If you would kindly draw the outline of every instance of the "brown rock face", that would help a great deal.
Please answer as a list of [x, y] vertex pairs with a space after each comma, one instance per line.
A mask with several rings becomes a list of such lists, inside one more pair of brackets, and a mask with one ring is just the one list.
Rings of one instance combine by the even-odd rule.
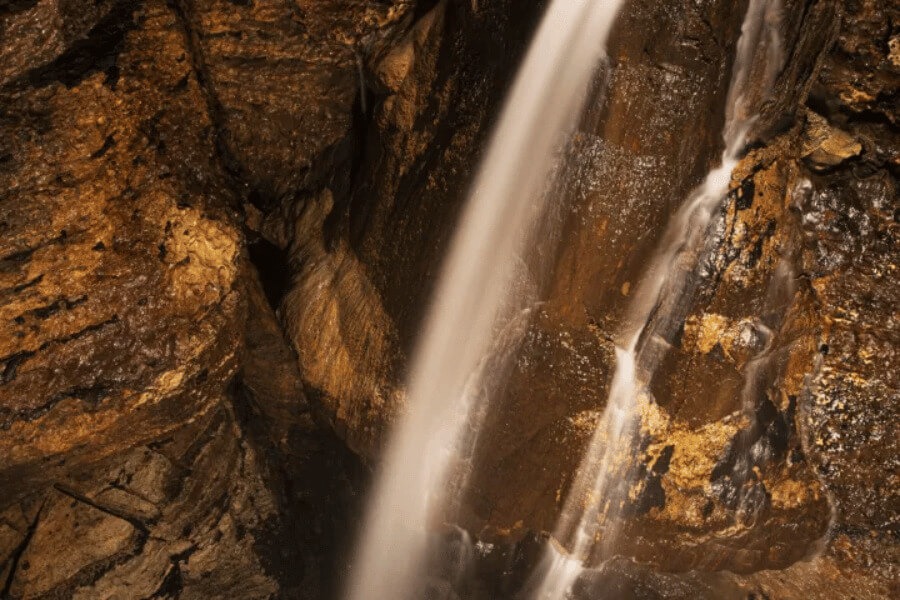
[[411, 7], [410, 2], [316, 2], [273, 0], [234, 2], [226, 0], [181, 0], [175, 3], [191, 29], [190, 43], [210, 112], [217, 125], [217, 141], [226, 165], [251, 189], [250, 200], [267, 207], [287, 196], [322, 185], [334, 167], [349, 152], [348, 135], [360, 89], [365, 85], [363, 61], [383, 46], [383, 39], [401, 24]]
[[179, 597], [208, 597], [229, 592], [241, 597], [264, 597], [278, 590], [275, 580], [263, 574], [253, 551], [254, 537], [241, 532], [259, 528], [267, 520], [275, 517], [274, 501], [259, 483], [258, 459], [241, 445], [234, 421], [220, 411], [200, 427], [196, 439], [181, 434], [162, 444], [131, 450], [101, 470], [88, 473], [84, 480], [76, 475], [57, 482], [54, 488], [6, 511], [15, 515], [22, 513], [30, 520], [8, 589], [10, 598], [55, 597], [91, 598], [114, 597], [126, 591], [132, 597], [158, 597], [179, 592]]
[[[292, 221], [290, 251], [295, 267], [295, 284], [281, 307], [288, 332], [300, 356], [301, 369], [309, 387], [313, 389], [327, 417], [355, 451], [368, 458], [374, 457], [401, 402], [404, 368], [442, 256], [477, 159], [478, 145], [483, 140], [537, 13], [535, 8], [503, 1], [494, 3], [438, 2], [419, 11], [425, 14], [385, 52], [370, 57], [366, 70], [376, 104], [371, 106], [356, 158], [320, 192], [302, 200], [288, 217]], [[269, 229], [278, 238], [281, 228], [270, 220]]]
[[[896, 383], [876, 373], [894, 370], [893, 311], [868, 292], [871, 313], [888, 317], [859, 340], [861, 307], [853, 308], [854, 361], [837, 362], [824, 337], [840, 329], [831, 310], [862, 290], [886, 290], [894, 246], [889, 220], [877, 229], [873, 209], [884, 219], [895, 206], [896, 81], [891, 10], [886, 3], [786, 2], [780, 16], [785, 61], [771, 95], [760, 104], [753, 143], [734, 175], [730, 194], [712, 220], [707, 242], [685, 267], [698, 285], [683, 301], [675, 329], [661, 338], [663, 359], [649, 382], [654, 404], [643, 417], [639, 456], [628, 476], [620, 552], [664, 570], [707, 569], [750, 573], [781, 568], [811, 579], [833, 569], [848, 581], [858, 577], [826, 542], [844, 514], [861, 516], [861, 504], [841, 510], [839, 497], [890, 489], [894, 436], [884, 434], [878, 424], [895, 418]], [[540, 281], [542, 301], [491, 406], [462, 520], [469, 530], [491, 541], [517, 539], [529, 531], [551, 531], [605, 400], [626, 308], [671, 215], [714, 163], [720, 150], [725, 95], [743, 8], [717, 3], [661, 5], [628, 2], [611, 45], [607, 90], [584, 119], [571, 151], [570, 184], [558, 193], [563, 233], [550, 278]], [[367, 138], [367, 149], [349, 206], [347, 235], [314, 251], [294, 240], [301, 263], [298, 280], [283, 309], [306, 379], [316, 382], [325, 410], [357, 451], [370, 456], [384, 437], [384, 425], [402, 402], [401, 376], [422, 304], [421, 282], [436, 272], [435, 233], [454, 212], [445, 201], [447, 185], [433, 174], [471, 142], [462, 136], [440, 137], [442, 119], [417, 122], [422, 93], [442, 98], [432, 78], [431, 43], [450, 26], [451, 2], [426, 17], [374, 70], [389, 94], [375, 110], [375, 130], [394, 133]], [[843, 261], [861, 260], [878, 281], [849, 276], [834, 262], [829, 276], [814, 274], [814, 225], [834, 215], [844, 214]], [[845, 442], [834, 442], [825, 460], [815, 431], [854, 428], [870, 410], [836, 406], [851, 383], [879, 406], [878, 414]], [[776, 578], [754, 577], [721, 580], [738, 597], [751, 586], [797, 595]], [[896, 511], [873, 499], [867, 523], [880, 513], [879, 532]], [[790, 566], [824, 548], [826, 556], [801, 569]], [[874, 466], [836, 475], [860, 458]], [[883, 571], [869, 592], [886, 596]], [[865, 209], [855, 199], [866, 195], [883, 208]], [[825, 280], [835, 297], [823, 301]], [[871, 358], [861, 363], [857, 346]], [[327, 368], [340, 363], [341, 377]], [[419, 188], [422, 173], [433, 179]], [[331, 194], [325, 204], [340, 206]]]
[[[584, 122], [573, 151], [574, 171], [581, 176], [561, 202], [569, 211], [562, 218], [563, 233], [545, 298], [487, 427], [493, 432], [479, 454], [479, 471], [472, 489], [483, 505], [476, 510], [501, 532], [537, 525], [538, 529], [552, 530], [570, 480], [606, 400], [614, 367], [613, 342], [629, 299], [628, 294], [662, 236], [667, 222], [694, 185], [700, 182], [719, 149], [723, 109], [742, 12], [719, 2], [700, 8], [685, 3], [673, 9], [652, 3], [630, 2], [623, 9], [609, 51], [611, 62], [606, 94]], [[718, 114], [712, 122], [698, 123], [695, 114]], [[687, 36], [695, 41], [686, 47]]]
[[[0, 170], [2, 283], [0, 417], [5, 432], [0, 437], [0, 480], [9, 497], [25, 493], [67, 462], [98, 459], [165, 435], [209, 411], [235, 370], [242, 300], [236, 290], [241, 237], [223, 211], [222, 177], [212, 150], [202, 151], [211, 124], [195, 111], [201, 101], [199, 88], [185, 56], [184, 34], [174, 15], [161, 4], [149, 3], [137, 12], [133, 4], [118, 4], [98, 20], [85, 39], [44, 64], [20, 73], [4, 86], [2, 126], [8, 150]], [[105, 65], [96, 65], [90, 57], [100, 47], [119, 52]]]
[[0, 593], [3, 598], [205, 598], [326, 597], [334, 594], [334, 549], [340, 546], [356, 474], [352, 457], [312, 422], [295, 361], [247, 258], [246, 242], [235, 207], [249, 195], [217, 141], [224, 134], [210, 100], [189, 20], [176, 4], [150, 0], [143, 2], [13, 2], [0, 7], [2, 71], [0, 106], [0, 369]]
[[[405, 373], [433, 284], [482, 147], [544, 3], [506, 0], [97, 0], [16, 0], [0, 4], [0, 598], [336, 598], [341, 587], [365, 474], [349, 450], [373, 463], [402, 402]], [[785, 0], [780, 15], [785, 60], [704, 244], [681, 266], [696, 284], [678, 300], [676, 325], [644, 344], [661, 359], [646, 381], [653, 398], [642, 413], [634, 460], [622, 477], [618, 556], [580, 581], [575, 595], [587, 598], [883, 599], [897, 597], [898, 563], [898, 292], [900, 14], [891, 0]], [[514, 598], [540, 557], [540, 537], [552, 530], [605, 403], [629, 304], [673, 214], [718, 159], [731, 68], [746, 2], [628, 0], [619, 20], [592, 101], [569, 148], [546, 228], [558, 230], [529, 257], [534, 298], [521, 341], [498, 373], [463, 510], [457, 519], [481, 543], [459, 598]]]
[[34, 1], [17, 1], [13, 0], [0, 7], [0, 31], [5, 42], [0, 56], [3, 65], [0, 69], [0, 84], [4, 84], [30, 69], [46, 64], [57, 58], [73, 45], [78, 43], [110, 9], [113, 4], [112, 0], [106, 0], [85, 5], [79, 2], [70, 0]]

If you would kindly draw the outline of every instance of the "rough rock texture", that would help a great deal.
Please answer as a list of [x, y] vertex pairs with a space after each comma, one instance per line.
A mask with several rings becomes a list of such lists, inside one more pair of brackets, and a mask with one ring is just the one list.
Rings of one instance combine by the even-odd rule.
[[282, 307], [288, 332], [299, 354], [304, 378], [315, 391], [324, 412], [355, 452], [373, 459], [402, 400], [403, 372], [441, 259], [477, 159], [478, 152], [538, 12], [536, 5], [507, 2], [474, 3], [447, 0], [419, 6], [420, 19], [389, 50], [367, 62], [367, 82], [371, 87], [370, 110], [360, 133], [360, 145], [343, 179], [341, 175], [314, 196], [304, 199], [288, 214], [289, 232], [274, 222], [267, 229], [289, 244], [296, 280]]
[[[0, 125], [7, 143], [0, 172], [0, 245], [2, 288], [0, 417], [2, 421], [0, 483], [15, 497], [75, 463], [98, 459], [166, 435], [210, 411], [236, 369], [243, 301], [237, 290], [241, 235], [224, 211], [223, 176], [209, 142], [210, 122], [198, 109], [201, 94], [186, 54], [184, 33], [174, 14], [159, 2], [139, 6], [121, 1], [99, 18], [86, 37], [51, 60], [24, 71], [3, 86]], [[94, 54], [105, 50], [113, 55], [98, 62]]]
[[0, 598], [322, 598], [336, 594], [337, 554], [355, 521], [347, 515], [363, 475], [342, 445], [312, 420], [295, 359], [251, 264], [238, 208], [251, 194], [219, 142], [228, 138], [219, 120], [184, 7], [159, 0], [81, 3], [44, 0], [0, 5], [1, 78], [0, 89], [0, 383]]
[[[135, 448], [100, 467], [58, 478], [52, 489], [20, 501], [2, 512], [5, 598], [267, 598], [277, 596], [293, 598], [333, 597], [335, 587], [327, 554], [340, 545], [332, 532], [334, 526], [317, 515], [338, 511], [324, 503], [339, 500], [336, 496], [318, 496], [328, 479], [327, 468], [340, 468], [340, 460], [328, 460], [327, 447], [315, 448], [320, 465], [294, 464], [298, 482], [309, 476], [318, 480], [299, 493], [288, 493], [266, 463], [265, 454], [252, 449], [256, 441], [240, 424], [228, 404], [220, 404], [205, 421], [148, 446]], [[315, 434], [307, 430], [306, 449], [298, 445], [294, 456], [310, 450]]]
[[[573, 154], [578, 178], [561, 202], [570, 207], [562, 222], [563, 231], [551, 280], [503, 392], [486, 425], [492, 432], [477, 455], [478, 468], [471, 491], [476, 516], [488, 521], [485, 533], [518, 534], [529, 528], [552, 530], [584, 448], [604, 406], [614, 368], [614, 341], [620, 330], [631, 290], [660, 240], [667, 223], [693, 187], [700, 183], [720, 152], [723, 111], [744, 5], [737, 10], [727, 2], [662, 4], [650, 2], [628, 2], [610, 44], [611, 65], [606, 94], [581, 126]], [[724, 435], [697, 436], [713, 444]], [[698, 122], [696, 114], [711, 114], [715, 117]], [[692, 442], [683, 446], [703, 454]], [[730, 407], [710, 420], [731, 412]], [[644, 101], [651, 92], [655, 101]]]
[[[786, 568], [784, 577], [752, 575], [724, 582], [739, 597], [743, 588], [790, 598], [792, 576], [838, 578], [846, 592], [862, 579], [871, 597], [887, 597], [897, 504], [891, 499], [896, 437], [883, 428], [896, 419], [895, 339], [891, 337], [896, 311], [876, 297], [889, 296], [896, 244], [888, 228], [856, 204], [865, 196], [882, 219], [896, 211], [896, 18], [889, 3], [785, 2], [780, 18], [786, 62], [755, 126], [753, 143], [735, 174], [731, 193], [712, 222], [710, 241], [688, 268], [700, 283], [685, 305], [679, 326], [664, 339], [670, 350], [649, 384], [655, 399], [644, 421], [641, 455], [631, 474], [621, 552], [665, 570], [705, 569], [768, 574]], [[670, 216], [718, 159], [725, 95], [743, 8], [722, 2], [661, 4], [628, 2], [612, 41], [607, 90], [584, 120], [572, 148], [574, 183], [557, 200], [566, 211], [556, 265], [516, 362], [491, 407], [463, 522], [478, 535], [491, 540], [519, 539], [528, 531], [551, 530], [607, 393], [617, 338], [630, 295]], [[421, 309], [422, 286], [437, 270], [433, 241], [445, 239], [441, 225], [455, 211], [431, 161], [451, 162], [469, 139], [441, 136], [441, 119], [411, 125], [422, 89], [437, 90], [430, 79], [434, 30], [446, 24], [445, 11], [421, 20], [403, 44], [376, 69], [391, 92], [375, 110], [374, 124], [395, 135], [368, 138], [361, 174], [356, 176], [344, 230], [334, 242], [296, 242], [309, 225], [297, 226], [293, 255], [301, 260], [297, 282], [282, 308], [305, 375], [321, 393], [323, 407], [353, 448], [370, 457], [383, 439], [383, 425], [403, 402], [400, 376]], [[839, 366], [827, 338], [841, 333], [833, 311], [863, 294], [867, 313], [856, 303], [846, 339], [857, 340]], [[835, 218], [843, 213], [837, 253], [815, 223]], [[844, 539], [839, 534], [844, 519], [866, 523], [885, 547], [863, 538], [861, 527]], [[829, 276], [813, 264], [830, 251], [846, 257], [826, 260]], [[850, 259], [865, 263], [866, 277], [844, 269]], [[858, 563], [848, 563], [836, 540], [859, 553]], [[863, 325], [855, 315], [880, 315], [878, 324]], [[325, 194], [319, 205], [341, 206], [336, 194]], [[294, 222], [322, 219], [308, 212]], [[433, 177], [424, 188], [408, 182]]]
[[135, 598], [176, 597], [206, 598], [229, 592], [238, 597], [266, 597], [278, 589], [275, 580], [264, 573], [253, 550], [255, 535], [246, 531], [261, 530], [266, 521], [276, 518], [276, 505], [259, 480], [259, 468], [252, 452], [241, 446], [234, 421], [220, 410], [198, 431], [185, 430], [171, 439], [127, 452], [106, 469], [59, 479], [51, 490], [7, 510], [7, 521], [28, 520], [28, 529], [18, 529], [25, 537], [12, 566], [16, 569], [8, 581], [6, 591], [11, 598], [62, 597], [85, 598], [131, 597]]
[[[897, 418], [898, 402], [895, 270], [897, 261], [897, 67], [891, 59], [898, 13], [889, 2], [843, 5], [820, 3], [803, 6], [803, 22], [773, 104], [765, 108], [759, 143], [735, 171], [732, 193], [711, 226], [711, 245], [700, 255], [701, 287], [651, 384], [656, 405], [643, 418], [642, 460], [635, 470], [617, 550], [666, 569], [728, 569], [748, 576], [658, 576], [634, 565], [600, 575], [593, 592], [638, 597], [699, 597], [758, 597], [887, 598], [897, 594], [897, 436], [887, 432]], [[493, 496], [521, 503], [522, 493], [505, 494], [509, 483], [494, 487], [498, 470], [484, 478], [489, 518], [526, 528], [529, 520], [497, 510]], [[553, 444], [538, 445], [543, 460], [515, 464], [533, 478], [536, 464], [546, 465]], [[608, 300], [597, 319], [600, 334], [615, 335], [603, 323], [615, 314], [616, 300]], [[607, 281], [607, 288], [628, 296], [628, 286]], [[521, 406], [525, 386], [514, 402]], [[525, 410], [530, 428], [535, 415]]]
[[333, 176], [334, 166], [350, 152], [351, 141], [348, 137], [365, 74], [360, 71], [360, 63], [378, 52], [411, 9], [409, 0], [359, 2], [262, 0], [235, 3], [227, 0], [179, 0], [174, 3], [188, 24], [193, 57], [213, 120], [217, 121], [217, 142], [226, 164], [250, 190], [250, 200], [265, 207], [305, 190], [314, 189]]
[[[372, 463], [403, 400], [403, 378], [433, 283], [482, 146], [544, 3], [506, 0], [97, 0], [12, 0], [0, 8], [0, 598], [335, 598], [366, 475], [347, 448]], [[898, 581], [898, 317], [897, 313], [900, 15], [891, 0], [785, 0], [781, 17], [787, 61], [767, 102], [694, 273], [698, 281], [650, 384], [654, 402], [643, 416], [640, 454], [629, 475], [620, 557], [581, 582], [578, 593], [591, 598], [892, 598]], [[477, 536], [497, 544], [480, 546], [460, 598], [513, 598], [540, 557], [540, 533], [551, 530], [606, 395], [625, 309], [670, 217], [718, 158], [731, 61], [746, 2], [629, 0], [620, 18], [591, 108], [581, 122], [554, 205], [562, 242], [534, 286], [540, 298], [508, 376], [500, 379], [461, 521]]]

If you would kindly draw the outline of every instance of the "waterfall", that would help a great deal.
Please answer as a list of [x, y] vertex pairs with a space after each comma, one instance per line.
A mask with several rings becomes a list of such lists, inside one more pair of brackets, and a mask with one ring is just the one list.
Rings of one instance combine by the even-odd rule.
[[460, 440], [474, 437], [464, 433], [474, 403], [465, 399], [473, 375], [491, 347], [496, 322], [506, 305], [511, 272], [530, 229], [543, 213], [544, 189], [551, 170], [554, 149], [574, 126], [582, 108], [590, 80], [604, 54], [606, 40], [622, 0], [553, 0], [546, 12], [517, 77], [476, 178], [450, 250], [410, 372], [404, 410], [389, 441], [367, 511], [347, 593], [348, 600], [404, 600], [415, 592], [416, 576], [422, 565], [429, 524], [446, 500], [448, 473], [455, 456], [468, 453], [459, 447]]
[[665, 334], [684, 319], [698, 282], [691, 274], [702, 251], [710, 220], [727, 195], [732, 173], [746, 144], [748, 132], [755, 119], [754, 112], [770, 89], [783, 60], [779, 34], [780, 7], [777, 0], [750, 0], [738, 43], [726, 104], [726, 122], [723, 133], [725, 147], [718, 167], [711, 170], [701, 185], [693, 191], [668, 225], [656, 254], [635, 293], [626, 318], [625, 344], [615, 348], [616, 366], [603, 416], [587, 448], [554, 531], [554, 538], [566, 548], [549, 546], [543, 563], [526, 586], [526, 594], [535, 600], [560, 600], [570, 595], [573, 586], [584, 570], [584, 562], [592, 556], [604, 559], [612, 555], [616, 536], [617, 509], [622, 500], [613, 490], [615, 483], [622, 479], [633, 458], [635, 437], [641, 406], [652, 401], [646, 386], [668, 347]]

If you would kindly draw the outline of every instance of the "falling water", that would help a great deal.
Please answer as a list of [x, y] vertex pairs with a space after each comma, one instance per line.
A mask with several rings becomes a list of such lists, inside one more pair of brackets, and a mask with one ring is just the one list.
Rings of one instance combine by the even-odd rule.
[[[703, 246], [711, 217], [727, 195], [732, 173], [746, 144], [747, 134], [755, 119], [753, 115], [764, 95], [769, 92], [783, 60], [778, 32], [779, 10], [778, 0], [750, 0], [740, 36], [726, 104], [726, 123], [723, 134], [725, 145], [720, 166], [710, 171], [702, 184], [691, 195], [669, 224], [647, 274], [640, 283], [628, 312], [627, 321], [630, 331], [623, 346], [616, 346], [616, 368], [604, 413], [585, 454], [554, 532], [555, 540], [567, 540], [567, 549], [549, 548], [543, 564], [528, 586], [526, 593], [536, 600], [561, 600], [569, 595], [574, 584], [584, 570], [584, 562], [593, 555], [609, 558], [616, 535], [617, 503], [620, 499], [612, 491], [612, 484], [623, 477], [632, 457], [640, 407], [651, 401], [646, 385], [668, 347], [665, 340], [672, 327], [683, 320], [697, 282], [691, 275]], [[754, 79], [762, 84], [754, 89]]]
[[466, 385], [491, 345], [495, 322], [505, 305], [511, 265], [520, 252], [529, 228], [542, 215], [542, 192], [551, 169], [553, 151], [578, 118], [592, 76], [604, 53], [604, 46], [621, 0], [554, 0], [548, 8], [510, 94], [459, 225], [413, 364], [408, 384], [405, 410], [391, 439], [371, 498], [347, 596], [351, 600], [402, 600], [414, 593], [427, 535], [428, 522], [444, 502], [449, 469], [456, 453], [467, 421], [464, 398]]

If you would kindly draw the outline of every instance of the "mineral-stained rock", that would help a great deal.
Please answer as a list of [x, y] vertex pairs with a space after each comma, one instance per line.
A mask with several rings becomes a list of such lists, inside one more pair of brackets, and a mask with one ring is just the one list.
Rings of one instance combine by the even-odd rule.
[[281, 309], [290, 335], [300, 357], [302, 375], [316, 394], [321, 411], [359, 454], [373, 459], [402, 401], [403, 372], [427, 298], [477, 158], [478, 144], [483, 141], [536, 13], [535, 5], [506, 2], [477, 3], [446, 1], [423, 4], [422, 14], [405, 35], [366, 64], [372, 89], [371, 116], [359, 141], [357, 158], [322, 191], [304, 198], [286, 217], [293, 225], [287, 228], [269, 220], [270, 236], [288, 244], [297, 278]]
[[346, 159], [352, 148], [351, 128], [361, 91], [366, 87], [364, 62], [383, 47], [384, 39], [403, 27], [412, 5], [408, 0], [339, 2], [335, 1], [258, 0], [251, 2], [232, 2], [228, 0], [178, 0], [175, 4], [189, 26], [193, 54], [212, 115], [217, 125], [218, 144], [228, 165], [251, 190], [251, 201], [268, 208], [300, 191], [314, 190], [327, 182], [336, 166]]
[[[183, 430], [167, 441], [131, 450], [102, 468], [62, 477], [52, 489], [26, 501], [34, 510], [29, 532], [13, 564], [14, 573], [5, 590], [10, 598], [61, 597], [81, 598], [146, 597], [187, 597], [206, 598], [218, 595], [253, 598], [267, 596], [278, 589], [275, 580], [265, 574], [253, 550], [255, 532], [261, 530], [266, 521], [276, 518], [274, 500], [260, 484], [258, 458], [241, 442], [233, 419], [220, 407], [202, 426]], [[22, 510], [16, 506], [6, 512]]]
[[[708, 279], [678, 338], [650, 383], [664, 423], [656, 423], [656, 415], [643, 418], [648, 437], [645, 464], [638, 469], [639, 482], [632, 512], [635, 524], [622, 536], [625, 547], [633, 543], [637, 556], [670, 543], [686, 549], [665, 562], [672, 568], [696, 565], [727, 568], [740, 572], [757, 570], [761, 564], [784, 566], [806, 556], [827, 531], [831, 513], [823, 490], [806, 456], [798, 418], [803, 397], [808, 393], [806, 378], [816, 371], [815, 315], [794, 282], [792, 238], [797, 230], [791, 204], [797, 202], [797, 167], [788, 159], [766, 162], [767, 149], [749, 155], [738, 173], [752, 172], [722, 206], [722, 234]], [[689, 540], [703, 532], [717, 532], [708, 545]], [[664, 471], [654, 468], [664, 455], [668, 458]], [[659, 498], [651, 496], [658, 479]], [[790, 150], [781, 145], [779, 150], [790, 157]], [[654, 542], [640, 550], [652, 538]]]
[[[128, 521], [97, 509], [90, 505], [76, 501], [60, 493], [56, 493], [46, 501], [35, 521], [31, 537], [19, 560], [21, 567], [13, 579], [8, 591], [11, 597], [38, 597], [74, 576], [80, 571], [101, 565], [105, 561], [114, 562], [137, 544], [138, 532]], [[54, 551], [47, 547], [57, 544], [58, 548]]]
[[353, 522], [339, 507], [349, 507], [358, 474], [348, 453], [313, 421], [304, 399], [296, 362], [249, 262], [235, 207], [248, 195], [217, 142], [217, 114], [211, 111], [188, 20], [174, 3], [149, 0], [89, 3], [17, 2], [0, 7], [2, 77], [0, 92], [0, 330], [0, 596], [14, 598], [202, 598], [331, 597], [336, 591], [335, 553]]
[[[893, 311], [876, 300], [894, 261], [889, 217], [896, 197], [896, 83], [891, 6], [885, 2], [840, 3], [823, 0], [786, 2], [780, 15], [785, 62], [770, 97], [761, 99], [752, 147], [735, 174], [731, 193], [715, 218], [695, 274], [701, 281], [669, 343], [670, 351], [649, 384], [655, 400], [646, 419], [640, 460], [633, 471], [621, 551], [665, 569], [727, 569], [739, 572], [791, 568], [809, 579], [833, 570], [846, 583], [861, 575], [830, 553], [808, 567], [789, 566], [820, 551], [843, 514], [884, 530], [891, 501], [864, 511], [861, 501], [840, 509], [839, 495], [889, 493], [893, 438], [877, 425], [896, 419], [896, 382], [877, 371], [893, 370]], [[561, 190], [558, 201], [566, 218], [552, 278], [538, 282], [542, 296], [511, 372], [492, 401], [462, 522], [478, 535], [499, 540], [517, 539], [529, 530], [551, 530], [584, 447], [603, 408], [624, 312], [668, 219], [717, 158], [726, 88], [743, 6], [717, 2], [661, 5], [628, 2], [612, 42], [607, 91], [585, 118], [572, 146], [574, 188]], [[321, 383], [321, 406], [358, 453], [373, 455], [403, 395], [397, 389], [421, 313], [423, 285], [438, 269], [434, 248], [457, 209], [445, 201], [447, 184], [434, 174], [471, 140], [459, 135], [441, 136], [441, 57], [430, 50], [452, 28], [455, 3], [446, 3], [414, 25], [408, 36], [373, 69], [385, 97], [377, 104], [347, 214], [347, 229], [315, 253], [294, 238], [299, 278], [283, 309], [306, 379]], [[843, 360], [841, 377], [829, 374], [838, 360], [823, 339], [839, 331], [830, 308], [855, 297], [861, 283], [835, 263], [829, 277], [811, 274], [811, 251], [810, 197], [822, 207], [823, 219], [838, 219], [861, 249], [840, 251], [883, 275], [867, 286], [871, 314], [885, 316], [860, 339], [857, 325], [848, 325], [871, 359], [864, 365]], [[860, 447], [836, 441], [826, 455], [816, 448], [812, 431], [842, 427]], [[880, 230], [863, 207], [846, 208], [845, 193], [879, 202]], [[735, 579], [745, 589], [792, 591], [771, 577]], [[336, 347], [343, 353], [342, 379], [325, 368]], [[859, 414], [837, 404], [852, 381]], [[322, 280], [346, 285], [316, 284], [329, 255], [342, 264]], [[863, 422], [862, 402], [878, 402], [879, 417]], [[437, 119], [422, 120], [422, 97], [430, 97]], [[884, 596], [883, 578], [869, 588], [874, 597]], [[831, 412], [823, 408], [825, 389], [832, 389]], [[861, 485], [863, 476], [880, 482], [873, 487]], [[861, 459], [873, 468], [848, 468]], [[340, 193], [327, 198], [340, 209]], [[826, 286], [836, 297], [823, 303]]]
[[[163, 2], [117, 7], [115, 24], [99, 19], [86, 40], [118, 36], [110, 57], [94, 57], [94, 44], [75, 44], [52, 60], [16, 75], [2, 89], [2, 131], [9, 144], [0, 171], [0, 352], [3, 376], [0, 385], [0, 479], [4, 502], [23, 495], [60, 469], [85, 460], [95, 460], [163, 436], [208, 411], [235, 370], [242, 300], [235, 288], [241, 238], [224, 211], [223, 177], [208, 139], [211, 123], [203, 117], [201, 92], [186, 55], [184, 30]], [[105, 72], [97, 68], [101, 58], [111, 65]]]
[[339, 433], [343, 434], [349, 446], [362, 455], [371, 455], [379, 442], [386, 436], [385, 424], [401, 402], [398, 390], [399, 355], [395, 325], [386, 314], [377, 291], [366, 275], [365, 269], [344, 241], [328, 252], [320, 230], [326, 216], [320, 208], [331, 209], [332, 205], [330, 190], [324, 190], [323, 199], [307, 203], [296, 220], [295, 237], [291, 247], [291, 253], [298, 256], [297, 283], [284, 299], [284, 322], [295, 345], [306, 386], [324, 408], [324, 412]]
[[[430, 291], [486, 136], [543, 3], [502, 0], [380, 1], [226, 0], [18, 0], [0, 4], [0, 529], [0, 596], [14, 598], [332, 598], [341, 585], [336, 563], [359, 510], [356, 490], [364, 476], [344, 445], [373, 462], [403, 401], [403, 379]], [[627, 476], [619, 557], [575, 590], [594, 598], [889, 598], [897, 595], [897, 389], [898, 92], [900, 15], [890, 0], [785, 0], [781, 14], [785, 64], [754, 128], [754, 136], [694, 269], [699, 282], [649, 384], [637, 459]], [[560, 224], [559, 247], [540, 258], [554, 267], [528, 284], [541, 302], [530, 307], [520, 343], [492, 405], [460, 523], [486, 540], [471, 598], [511, 597], [537, 561], [536, 537], [552, 528], [584, 449], [603, 409], [626, 308], [669, 218], [717, 158], [731, 63], [745, 3], [628, 1], [620, 19], [591, 106], [567, 152], [569, 182], [555, 187], [551, 225]], [[324, 420], [341, 435], [343, 443], [319, 427]]]
[[250, 445], [261, 458], [265, 469], [265, 487], [277, 502], [277, 518], [270, 519], [257, 537], [255, 548], [267, 572], [277, 579], [282, 598], [334, 598], [342, 588], [345, 570], [363, 499], [359, 492], [367, 477], [359, 461], [329, 429], [319, 424], [304, 396], [296, 356], [287, 343], [282, 330], [259, 285], [251, 282], [246, 289], [250, 311], [246, 327], [241, 370], [234, 390], [237, 412]]
[[[474, 521], [485, 520], [483, 535], [515, 535], [530, 527], [551, 531], [585, 447], [605, 403], [614, 362], [612, 346], [632, 324], [624, 323], [627, 306], [671, 216], [712, 163], [722, 122], [708, 119], [699, 125], [690, 115], [721, 112], [740, 15], [721, 4], [654, 11], [636, 2], [625, 10], [611, 52], [616, 59], [601, 113], [584, 124], [603, 123], [600, 131], [585, 130], [575, 148], [581, 151], [580, 179], [565, 227], [555, 271], [538, 318], [488, 425], [471, 492]], [[784, 319], [793, 294], [781, 255], [789, 262], [791, 217], [785, 186], [791, 170], [761, 151], [746, 158], [757, 178], [735, 189], [712, 224], [709, 242], [682, 267], [690, 280], [701, 282], [698, 290], [687, 290], [675, 329], [647, 342], [661, 347], [664, 358], [647, 383], [654, 398], [643, 413], [639, 460], [623, 480], [626, 524], [615, 549], [669, 569], [724, 568], [742, 571], [785, 566], [805, 555], [827, 529], [830, 511], [813, 469], [804, 461], [791, 463], [788, 450], [801, 447], [795, 415], [813, 341], [806, 340], [804, 314]], [[791, 34], [806, 6], [787, 4], [781, 21], [790, 60], [814, 66], [834, 20], [835, 11], [824, 2], [810, 7], [804, 18], [821, 26]], [[780, 111], [795, 106], [809, 81], [796, 78], [804, 71], [789, 61], [776, 85], [795, 95], [779, 98]], [[664, 98], [660, 103], [642, 102], [647, 93]], [[690, 38], [690, 52], [666, 49], [685, 46]]]
[[[0, 50], [0, 85], [31, 69], [54, 60], [74, 44], [90, 47], [89, 51], [102, 60], [102, 45], [108, 41], [114, 45], [117, 38], [116, 29], [122, 22], [122, 13], [132, 11], [127, 3], [104, 0], [87, 4], [74, 0], [60, 0], [20, 1], [12, 0], [0, 6], [0, 40], [6, 41]], [[108, 35], [98, 36], [85, 40], [84, 36], [99, 23], [105, 23]], [[93, 56], [85, 55], [86, 61], [93, 62]]]
[[0, 511], [0, 589], [6, 598], [66, 597], [77, 598], [265, 598], [277, 595], [288, 598], [332, 598], [337, 591], [336, 552], [344, 552], [348, 526], [354, 521], [343, 512], [354, 507], [352, 482], [359, 477], [347, 452], [316, 427], [303, 400], [296, 362], [258, 285], [250, 276], [246, 291], [250, 309], [239, 380], [201, 416], [162, 439], [127, 450], [97, 464], [73, 468], [55, 476], [52, 488], [30, 494]]

